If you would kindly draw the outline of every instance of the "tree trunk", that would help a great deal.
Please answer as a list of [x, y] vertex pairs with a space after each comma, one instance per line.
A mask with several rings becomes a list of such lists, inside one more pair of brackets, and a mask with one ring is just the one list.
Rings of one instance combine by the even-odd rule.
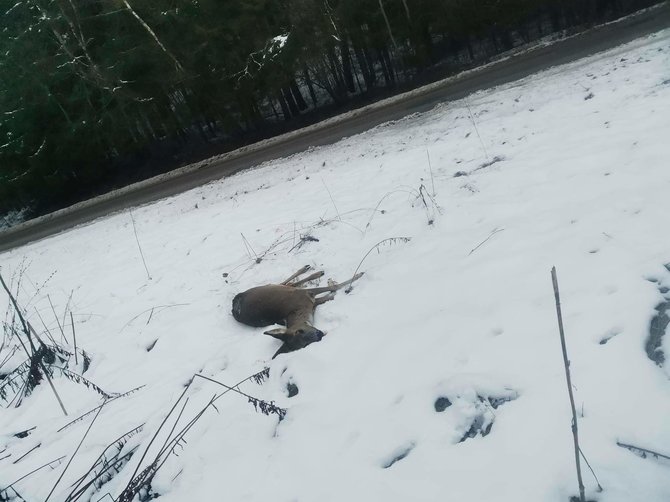
[[386, 59], [384, 56], [384, 50], [379, 48], [378, 53], [378, 58], [380, 62], [382, 68], [382, 72], [387, 86], [394, 86], [395, 80], [393, 75], [392, 70], [387, 64]]
[[333, 78], [335, 82], [335, 88], [336, 92], [340, 98], [346, 97], [346, 89], [340, 68], [337, 60], [335, 55], [332, 50], [329, 50], [327, 56], [328, 62]]
[[344, 82], [349, 93], [355, 93], [356, 91], [352, 71], [351, 58], [349, 50], [349, 45], [347, 39], [342, 39], [340, 46]]
[[318, 108], [318, 103], [317, 99], [312, 80], [309, 74], [309, 70], [305, 64], [303, 67], [303, 73], [306, 85], [307, 85], [309, 92], [314, 108]]
[[295, 79], [291, 79], [289, 86], [290, 90], [300, 112], [305, 111], [308, 107], [296, 82]]
[[290, 119], [292, 115], [288, 104], [284, 98], [284, 97], [281, 91], [280, 90], [277, 94], [277, 99], [280, 104], [284, 118], [284, 120], [290, 120]]
[[289, 107], [290, 111], [293, 116], [299, 116], [300, 112], [299, 108], [293, 96], [289, 87], [282, 87], [281, 91]]
[[364, 57], [370, 73], [373, 87], [377, 80], [377, 75], [373, 59], [367, 47], [364, 47], [362, 50]]
[[373, 79], [362, 49], [358, 47], [354, 47], [354, 51], [356, 56], [357, 61], [362, 73], [366, 88], [366, 91], [370, 91], [374, 84], [374, 79]]
[[397, 45], [392, 32], [391, 26], [384, 7], [383, 0], [378, 0], [379, 6], [386, 25], [389, 36], [394, 47], [397, 49]]
[[385, 46], [380, 52], [383, 60], [388, 72], [392, 85], [395, 85], [396, 81], [396, 75], [395, 70], [392, 63], [388, 49]]
[[275, 117], [276, 121], [279, 121], [280, 119], [278, 112], [275, 106], [274, 101], [272, 98], [268, 98], [269, 101]]

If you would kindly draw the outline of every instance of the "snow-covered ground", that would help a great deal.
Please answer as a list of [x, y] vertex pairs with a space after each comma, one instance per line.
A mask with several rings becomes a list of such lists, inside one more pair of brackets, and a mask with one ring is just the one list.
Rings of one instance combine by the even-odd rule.
[[[577, 490], [568, 402], [550, 273], [557, 266], [582, 447], [604, 490], [601, 494], [586, 465], [582, 465], [588, 498], [606, 501], [666, 501], [670, 493], [670, 462], [617, 447], [617, 441], [670, 454], [670, 363], [658, 366], [645, 353], [650, 324], [670, 286], [670, 123], [670, 29], [602, 54], [388, 124], [332, 145], [283, 159], [159, 202], [116, 215], [1, 255], [2, 275], [12, 285], [34, 328], [46, 339], [40, 315], [55, 339], [73, 351], [69, 311], [73, 313], [77, 342], [92, 358], [84, 377], [111, 394], [141, 387], [59, 432], [66, 423], [104, 402], [98, 393], [55, 372], [53, 382], [70, 416], [65, 417], [46, 382], [16, 407], [10, 390], [0, 412], [0, 490], [46, 463], [62, 458], [0, 492], [11, 499], [17, 491], [27, 501], [46, 500], [63, 501], [109, 443], [144, 423], [138, 431], [120, 442], [120, 456], [137, 451], [102, 487], [87, 489], [78, 500], [116, 499], [133, 474], [152, 462], [180, 413], [173, 436], [224, 387], [196, 377], [154, 443], [152, 437], [195, 373], [232, 385], [269, 365], [269, 377], [263, 384], [241, 383], [239, 390], [287, 409], [285, 420], [257, 413], [246, 398], [230, 391], [205, 411], [151, 482], [161, 500], [302, 501], [567, 501]], [[350, 277], [367, 252], [382, 240], [408, 236], [381, 244], [364, 259], [355, 289], [318, 308], [314, 324], [329, 333], [322, 342], [270, 360], [280, 342], [234, 321], [229, 311], [233, 295], [252, 286], [279, 281], [307, 263], [339, 281]], [[0, 369], [6, 375], [26, 358], [21, 348]], [[0, 356], [1, 365], [18, 341], [5, 337]], [[670, 336], [664, 336], [659, 349], [670, 355]], [[300, 392], [289, 399], [287, 385], [294, 384]]]

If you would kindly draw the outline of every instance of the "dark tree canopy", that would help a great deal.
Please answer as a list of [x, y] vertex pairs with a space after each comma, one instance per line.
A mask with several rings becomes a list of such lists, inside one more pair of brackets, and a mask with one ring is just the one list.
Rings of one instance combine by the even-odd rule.
[[558, 30], [612, 19], [656, 2], [649, 0], [224, 0], [0, 0], [0, 214], [27, 207], [35, 216], [128, 183], [231, 148], [314, 121], [347, 106], [442, 76]]

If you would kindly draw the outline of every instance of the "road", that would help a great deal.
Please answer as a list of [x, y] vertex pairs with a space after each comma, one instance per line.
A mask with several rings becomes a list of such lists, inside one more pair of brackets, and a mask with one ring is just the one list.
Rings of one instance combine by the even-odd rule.
[[579, 59], [670, 27], [670, 3], [667, 2], [655, 8], [617, 22], [602, 26], [551, 45], [537, 48], [467, 73], [436, 86], [432, 84], [423, 90], [415, 91], [402, 98], [368, 107], [365, 113], [346, 115], [341, 119], [331, 119], [323, 123], [234, 152], [222, 158], [203, 163], [196, 169], [183, 169], [178, 173], [158, 177], [21, 224], [0, 233], [0, 253], [49, 236], [114, 212], [164, 198], [217, 179], [223, 178], [264, 162], [303, 151], [310, 147], [334, 143], [342, 138], [362, 132], [387, 121], [399, 119], [409, 114], [426, 111], [434, 107], [437, 103], [457, 100], [477, 91], [518, 80], [543, 70]]

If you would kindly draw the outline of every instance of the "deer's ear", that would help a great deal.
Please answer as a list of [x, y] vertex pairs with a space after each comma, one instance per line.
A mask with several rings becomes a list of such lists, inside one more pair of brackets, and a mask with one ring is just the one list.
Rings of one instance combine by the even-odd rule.
[[272, 336], [282, 341], [285, 341], [287, 336], [287, 330], [284, 328], [276, 328], [264, 332], [264, 334]]

